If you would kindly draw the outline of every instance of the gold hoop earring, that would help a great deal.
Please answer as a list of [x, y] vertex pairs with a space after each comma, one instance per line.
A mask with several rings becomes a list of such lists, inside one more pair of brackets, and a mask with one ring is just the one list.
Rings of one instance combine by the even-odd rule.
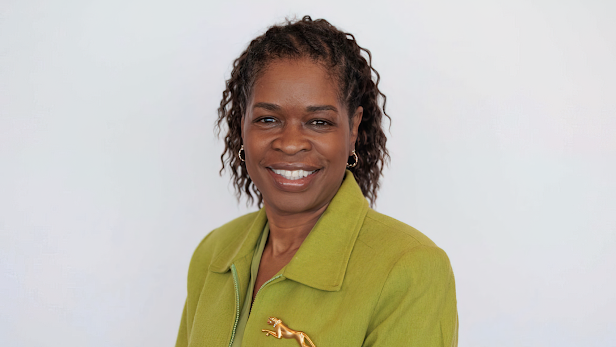
[[354, 158], [354, 160], [352, 164], [349, 164], [347, 161], [346, 167], [349, 168], [353, 168], [357, 166], [359, 160], [358, 155], [357, 155], [355, 150], [353, 150], [352, 153], [351, 153]]
[[238, 157], [241, 162], [244, 162], [245, 160], [245, 155], [243, 159], [242, 156], [242, 152], [246, 152], [244, 151], [244, 147], [242, 144], [241, 147], [239, 151], [238, 152]]

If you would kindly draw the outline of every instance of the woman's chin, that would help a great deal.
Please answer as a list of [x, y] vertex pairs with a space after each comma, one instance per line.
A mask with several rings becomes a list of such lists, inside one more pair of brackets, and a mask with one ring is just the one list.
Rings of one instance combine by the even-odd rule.
[[296, 193], [288, 193], [286, 194], [278, 194], [270, 199], [264, 198], [264, 206], [268, 212], [269, 211], [274, 212], [279, 215], [296, 215], [318, 211], [326, 207], [331, 199], [320, 199], [308, 196], [308, 194]]

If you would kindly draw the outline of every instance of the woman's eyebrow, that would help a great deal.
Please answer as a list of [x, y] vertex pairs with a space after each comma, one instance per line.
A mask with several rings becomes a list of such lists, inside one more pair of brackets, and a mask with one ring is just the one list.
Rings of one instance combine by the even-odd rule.
[[306, 108], [307, 112], [313, 113], [314, 112], [325, 111], [329, 111], [338, 112], [337, 108], [331, 105], [319, 105], [317, 106], [307, 106]]
[[282, 108], [278, 105], [270, 103], [263, 102], [259, 102], [254, 105], [253, 108], [262, 108], [271, 111], [277, 111], [281, 109]]
[[[329, 105], [315, 105], [313, 106], [307, 106], [306, 109], [307, 112], [312, 113], [322, 111], [329, 111], [338, 112], [338, 110], [335, 106]], [[265, 102], [258, 102], [252, 107], [255, 108], [262, 108], [271, 111], [278, 111], [282, 109], [279, 105]]]

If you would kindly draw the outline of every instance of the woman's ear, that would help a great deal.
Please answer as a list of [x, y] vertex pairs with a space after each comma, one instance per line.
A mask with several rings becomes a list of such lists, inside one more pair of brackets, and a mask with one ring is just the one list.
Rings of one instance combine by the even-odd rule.
[[351, 127], [350, 132], [351, 132], [350, 141], [350, 149], [353, 150], [355, 149], [355, 145], [358, 135], [358, 128], [361, 122], [363, 115], [363, 107], [359, 106], [355, 111], [353, 115], [350, 123]]

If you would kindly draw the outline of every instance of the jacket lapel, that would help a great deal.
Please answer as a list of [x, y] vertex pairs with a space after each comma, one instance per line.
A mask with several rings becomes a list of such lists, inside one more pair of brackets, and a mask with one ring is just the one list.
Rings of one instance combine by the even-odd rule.
[[255, 248], [267, 220], [265, 210], [261, 209], [257, 214], [255, 219], [251, 226], [241, 233], [238, 237], [237, 242], [232, 242], [222, 251], [215, 258], [210, 265], [209, 270], [216, 273], [228, 273], [233, 263], [237, 272], [237, 284], [238, 303], [239, 307], [243, 307], [246, 297], [246, 293], [250, 279], [250, 272], [252, 259]]
[[[347, 171], [341, 187], [330, 203], [328, 207], [292, 259], [282, 272], [284, 277], [317, 289], [331, 291], [338, 291], [341, 287], [352, 250], [369, 207], [367, 201], [364, 197], [351, 172]], [[235, 264], [237, 269], [243, 296], [249, 276], [251, 257], [267, 220], [263, 207], [257, 214], [255, 220], [249, 228], [238, 236], [237, 242], [233, 242], [217, 255], [210, 265], [209, 270], [218, 273], [224, 273], [230, 270], [231, 264]]]
[[283, 275], [287, 278], [317, 289], [329, 291], [337, 291], [341, 288], [351, 253], [369, 207], [367, 201], [364, 197], [351, 172], [347, 170], [345, 178], [339, 190], [313, 229], [309, 234], [295, 255], [284, 270]]
[[[230, 266], [237, 261], [246, 257], [252, 254], [254, 250], [267, 221], [267, 219], [264, 208], [258, 211], [258, 212], [254, 221], [249, 228], [239, 234], [235, 242], [230, 242], [228, 246], [221, 251], [214, 259], [209, 267], [210, 271], [218, 273], [224, 273], [230, 270]], [[250, 262], [252, 258], [248, 257], [248, 262]]]

